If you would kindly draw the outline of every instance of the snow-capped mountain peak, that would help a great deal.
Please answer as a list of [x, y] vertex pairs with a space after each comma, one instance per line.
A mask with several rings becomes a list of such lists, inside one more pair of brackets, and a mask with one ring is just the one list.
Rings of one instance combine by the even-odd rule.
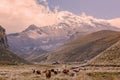
[[33, 24], [31, 25], [21, 33], [22, 37], [24, 35], [28, 35], [26, 36], [32, 39], [37, 39], [42, 38], [47, 36], [46, 32], [45, 34], [44, 32], [41, 28], [36, 26], [36, 25]]

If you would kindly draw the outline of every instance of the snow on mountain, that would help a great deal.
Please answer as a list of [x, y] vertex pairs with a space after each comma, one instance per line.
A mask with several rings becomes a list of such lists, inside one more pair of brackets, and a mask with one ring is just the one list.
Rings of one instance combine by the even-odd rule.
[[27, 35], [28, 37], [33, 39], [37, 39], [41, 37], [45, 37], [47, 35], [44, 33], [42, 33], [41, 29], [38, 27], [34, 25], [30, 25], [27, 29], [25, 29], [22, 33]]
[[[101, 19], [97, 19], [91, 16], [88, 16], [84, 13], [83, 13], [79, 16], [80, 15], [76, 15], [67, 11], [62, 11], [58, 13], [57, 18], [59, 23], [62, 22], [63, 22], [71, 26], [72, 24], [72, 27], [81, 26], [81, 29], [83, 27], [84, 29], [87, 25], [88, 28], [93, 27], [94, 27], [98, 28], [98, 24], [100, 24], [99, 27], [100, 25], [102, 26], [101, 29], [106, 28], [106, 29], [111, 28], [113, 27], [110, 27], [111, 26], [108, 20]], [[106, 25], [105, 26], [105, 27], [104, 26], [101, 25]], [[106, 27], [106, 26], [110, 26], [109, 27]], [[85, 23], [86, 26], [84, 26]]]
[[31, 50], [33, 52], [35, 51], [42, 50], [46, 52], [51, 51], [55, 49], [64, 44], [64, 43], [77, 37], [83, 35], [97, 31], [104, 30], [118, 30], [120, 29], [113, 26], [109, 23], [109, 21], [101, 19], [97, 19], [91, 16], [87, 16], [84, 12], [82, 15], [76, 15], [70, 12], [66, 11], [62, 11], [60, 12], [55, 13], [56, 18], [56, 22], [55, 23], [51, 25], [43, 26], [30, 25], [28, 28], [21, 32], [16, 34], [12, 34], [8, 35], [9, 42], [11, 49], [19, 53], [30, 54], [31, 54]]

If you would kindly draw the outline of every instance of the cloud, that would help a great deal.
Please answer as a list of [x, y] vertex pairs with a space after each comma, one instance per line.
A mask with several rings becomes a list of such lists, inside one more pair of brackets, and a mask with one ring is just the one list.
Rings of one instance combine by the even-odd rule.
[[55, 6], [54, 11], [56, 13], [60, 12], [59, 11], [59, 6]]
[[45, 5], [43, 6], [48, 7], [48, 3], [47, 0], [36, 0], [37, 3], [40, 4]]
[[[55, 23], [56, 22], [56, 18], [54, 14], [53, 13], [49, 11], [49, 15], [48, 12], [49, 8], [48, 10], [47, 7], [40, 5], [36, 4], [35, 0], [11, 0], [13, 1], [9, 0], [0, 0], [0, 25], [1, 25], [6, 28], [7, 32], [8, 33], [12, 33], [21, 31], [30, 25], [33, 24], [40, 26], [50, 25]], [[40, 0], [45, 2], [47, 1], [45, 0]]]
[[116, 18], [116, 19], [109, 20], [111, 24], [112, 25], [117, 27], [120, 28], [120, 18]]
[[40, 0], [40, 2], [44, 2], [47, 6], [48, 3], [47, 0]]

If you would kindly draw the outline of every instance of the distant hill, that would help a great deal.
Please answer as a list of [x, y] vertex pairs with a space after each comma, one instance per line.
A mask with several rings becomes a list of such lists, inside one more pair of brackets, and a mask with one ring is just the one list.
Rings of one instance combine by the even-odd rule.
[[[80, 62], [84, 62], [88, 61], [99, 54], [100, 53], [107, 49], [107, 48], [111, 46], [115, 43], [120, 40], [120, 32], [111, 31], [107, 30], [103, 30], [103, 31], [94, 32], [94, 33], [88, 35], [81, 38], [81, 37], [68, 43], [63, 46], [62, 46], [57, 50], [51, 53], [44, 57], [44, 59], [46, 58], [47, 60], [45, 61], [51, 62], [56, 61], [69, 62], [73, 62], [77, 61]], [[43, 56], [42, 57], [43, 59]]]
[[107, 49], [103, 52], [101, 53], [90, 61], [89, 63], [88, 61], [88, 65], [97, 66], [120, 66], [120, 39], [119, 41]]

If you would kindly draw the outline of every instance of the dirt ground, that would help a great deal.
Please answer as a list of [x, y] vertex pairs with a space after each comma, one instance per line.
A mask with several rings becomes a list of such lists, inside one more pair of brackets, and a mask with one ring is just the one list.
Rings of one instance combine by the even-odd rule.
[[61, 70], [65, 68], [65, 67], [70, 70], [71, 67], [75, 67], [80, 65], [47, 65], [49, 64], [45, 65], [45, 64], [43, 65], [29, 65], [15, 66], [17, 65], [9, 66], [0, 66], [0, 80], [119, 80], [120, 78], [120, 67], [81, 67], [79, 71], [79, 72], [76, 73], [76, 76], [72, 76], [63, 74], [62, 72], [56, 75], [52, 73], [52, 77], [50, 79], [46, 79], [45, 73], [40, 74], [42, 75], [34, 74], [32, 69], [39, 70], [42, 72], [46, 70], [47, 69], [61, 69]]

